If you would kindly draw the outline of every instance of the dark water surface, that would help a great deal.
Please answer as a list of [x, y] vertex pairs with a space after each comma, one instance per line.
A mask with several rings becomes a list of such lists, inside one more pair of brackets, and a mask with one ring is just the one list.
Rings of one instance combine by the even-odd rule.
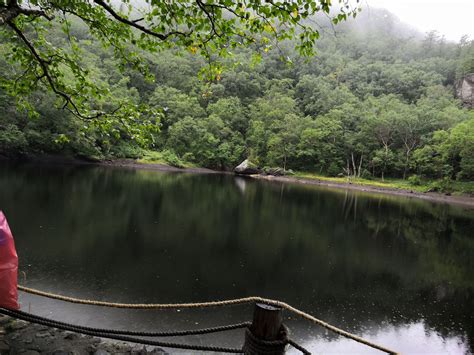
[[[21, 280], [26, 274], [26, 285], [77, 297], [123, 302], [185, 302], [215, 300], [253, 295], [278, 299], [289, 303], [333, 324], [404, 353], [451, 354], [473, 353], [474, 346], [474, 212], [460, 207], [386, 195], [248, 180], [231, 176], [178, 174], [84, 166], [4, 165], [0, 166], [0, 209], [4, 210], [15, 236], [20, 260]], [[212, 310], [134, 311], [82, 306], [22, 295], [22, 308], [38, 314], [86, 325], [155, 330], [213, 326], [251, 319], [251, 305]], [[371, 349], [327, 332], [302, 320], [291, 318], [286, 321], [295, 339], [316, 353], [378, 353]], [[196, 336], [185, 340], [193, 343], [241, 346], [243, 339], [241, 330], [215, 336]]]

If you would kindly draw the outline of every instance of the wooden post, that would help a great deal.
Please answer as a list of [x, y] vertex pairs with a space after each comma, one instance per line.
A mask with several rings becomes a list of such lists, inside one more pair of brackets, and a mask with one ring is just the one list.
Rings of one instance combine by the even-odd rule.
[[[282, 320], [282, 308], [260, 303], [256, 303], [254, 308], [253, 321], [247, 333], [251, 333], [246, 335], [244, 347], [244, 354], [249, 355], [256, 355], [260, 353], [258, 347], [264, 346], [265, 350], [265, 354], [280, 355], [285, 353], [285, 345], [281, 338]], [[259, 343], [259, 341], [271, 342], [275, 342], [274, 345]]]

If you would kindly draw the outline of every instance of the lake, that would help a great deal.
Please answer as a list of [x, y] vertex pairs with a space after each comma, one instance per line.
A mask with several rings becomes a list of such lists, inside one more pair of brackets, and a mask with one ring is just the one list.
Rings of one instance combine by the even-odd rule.
[[[120, 302], [155, 303], [207, 301], [256, 295], [284, 301], [332, 324], [403, 353], [464, 354], [474, 352], [474, 211], [463, 207], [389, 195], [253, 180], [229, 175], [172, 173], [94, 166], [14, 164], [1, 163], [0, 168], [0, 208], [5, 212], [14, 235], [20, 260], [20, 283], [39, 289], [76, 297]], [[22, 309], [44, 316], [85, 325], [143, 330], [183, 329], [212, 326], [251, 320], [252, 305], [202, 310], [136, 311], [82, 306], [21, 294]], [[314, 353], [379, 353], [370, 348], [326, 331], [286, 312], [286, 321], [294, 339]], [[212, 336], [195, 336], [180, 340], [192, 343], [241, 347], [243, 343], [242, 330]]]

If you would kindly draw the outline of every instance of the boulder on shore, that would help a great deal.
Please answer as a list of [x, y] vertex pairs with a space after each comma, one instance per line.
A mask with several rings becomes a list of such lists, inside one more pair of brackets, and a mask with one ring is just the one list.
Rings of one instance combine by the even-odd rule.
[[247, 159], [246, 159], [240, 164], [233, 169], [236, 174], [245, 175], [259, 174], [261, 171], [259, 167], [258, 166]]
[[264, 172], [266, 175], [277, 176], [282, 176], [286, 175], [284, 169], [279, 167], [266, 167], [265, 169], [264, 167]]
[[275, 176], [279, 176], [294, 175], [294, 174], [293, 170], [290, 169], [286, 170], [282, 168], [278, 167], [264, 167], [263, 172], [266, 175]]

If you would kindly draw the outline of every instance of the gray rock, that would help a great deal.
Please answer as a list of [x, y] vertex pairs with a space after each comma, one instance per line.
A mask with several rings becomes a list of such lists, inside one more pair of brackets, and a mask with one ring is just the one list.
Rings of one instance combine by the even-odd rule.
[[261, 170], [256, 164], [252, 163], [249, 159], [245, 159], [241, 164], [234, 168], [234, 172], [238, 174], [245, 175], [260, 174]]
[[474, 108], [474, 73], [470, 73], [465, 75], [464, 77], [457, 81], [456, 86], [456, 94], [458, 98], [462, 101], [464, 106], [470, 108]]
[[39, 355], [41, 354], [37, 351], [29, 349], [21, 351], [17, 352], [22, 355]]
[[49, 330], [49, 327], [41, 325], [35, 325], [35, 328], [39, 330], [37, 331], [44, 331]]
[[52, 352], [52, 355], [72, 355], [72, 352], [68, 351], [60, 350], [56, 350]]
[[8, 354], [10, 350], [10, 346], [4, 341], [0, 341], [0, 354]]
[[38, 338], [43, 338], [50, 337], [53, 335], [49, 332], [47, 331], [45, 332], [41, 332], [36, 334], [37, 339]]
[[144, 355], [148, 354], [148, 353], [145, 346], [142, 347], [144, 348], [140, 348], [136, 347], [131, 351], [131, 355]]
[[294, 174], [293, 170], [290, 169], [286, 170], [282, 168], [278, 167], [265, 167], [263, 170], [264, 174], [273, 176], [277, 176], [294, 175]]
[[25, 328], [28, 324], [28, 323], [24, 321], [20, 321], [16, 320], [8, 324], [8, 328], [12, 330], [19, 330]]
[[156, 348], [152, 350], [149, 354], [156, 355], [162, 355], [167, 354], [163, 349], [159, 348]]
[[97, 347], [95, 345], [91, 344], [87, 345], [89, 346], [86, 346], [85, 350], [90, 354], [92, 354], [96, 352], [97, 351]]
[[286, 175], [286, 173], [284, 169], [277, 167], [271, 168], [273, 167], [266, 167], [268, 168], [264, 168], [264, 173], [268, 175], [277, 176], [282, 176]]
[[64, 339], [69, 340], [76, 340], [80, 338], [80, 335], [76, 333], [67, 333], [64, 337]]
[[110, 355], [110, 353], [102, 349], [99, 349], [95, 351], [94, 354], [95, 355]]

